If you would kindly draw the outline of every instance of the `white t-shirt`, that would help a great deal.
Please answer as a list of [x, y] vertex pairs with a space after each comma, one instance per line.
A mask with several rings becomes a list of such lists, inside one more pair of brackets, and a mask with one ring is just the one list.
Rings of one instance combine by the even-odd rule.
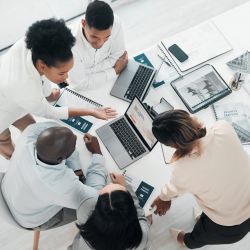
[[172, 164], [172, 172], [169, 183], [164, 186], [160, 195], [161, 200], [169, 200], [181, 194], [188, 192], [193, 194], [204, 213], [212, 220], [218, 224], [226, 226], [239, 225], [250, 217], [250, 164], [248, 155], [244, 150], [234, 130], [230, 124], [225, 121], [217, 121], [211, 128], [207, 130], [207, 135], [201, 139], [202, 152], [200, 156], [191, 155], [181, 158]]
[[116, 78], [116, 73], [113, 67], [120, 56], [124, 53], [125, 49], [125, 45], [123, 32], [121, 22], [115, 14], [114, 19], [114, 23], [112, 28], [111, 35], [109, 38], [100, 49], [94, 49], [89, 43], [84, 36], [82, 32], [82, 25], [79, 21], [70, 25], [70, 28], [74, 37], [76, 38], [76, 42], [72, 50], [74, 57], [74, 65], [69, 74], [68, 83], [69, 81], [70, 86], [76, 90], [81, 90], [92, 89], [97, 87], [111, 80]]
[[28, 113], [49, 118], [62, 119], [68, 119], [68, 108], [66, 107], [60, 108], [54, 107], [47, 101], [45, 97], [49, 96], [51, 92], [51, 87], [48, 81], [42, 81], [42, 78], [34, 66], [31, 57], [31, 51], [27, 49], [24, 39], [20, 39], [15, 45], [13, 45], [9, 51], [1, 57], [0, 62], [0, 115], [1, 119], [0, 124], [0, 133], [11, 125], [15, 121]]

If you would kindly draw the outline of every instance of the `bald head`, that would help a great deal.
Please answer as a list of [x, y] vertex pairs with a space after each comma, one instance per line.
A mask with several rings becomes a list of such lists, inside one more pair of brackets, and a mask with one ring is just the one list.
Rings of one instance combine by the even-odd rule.
[[71, 130], [65, 127], [52, 127], [45, 130], [38, 136], [36, 146], [38, 158], [42, 161], [49, 164], [59, 164], [62, 160], [66, 159], [74, 152], [76, 143], [76, 137]]

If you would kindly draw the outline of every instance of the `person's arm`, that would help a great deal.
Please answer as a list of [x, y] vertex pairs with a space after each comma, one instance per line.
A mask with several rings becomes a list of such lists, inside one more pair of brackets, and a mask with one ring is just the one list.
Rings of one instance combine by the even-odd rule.
[[144, 210], [140, 207], [138, 198], [137, 197], [134, 191], [130, 185], [126, 183], [125, 178], [124, 176], [119, 174], [111, 173], [110, 176], [113, 183], [116, 183], [125, 186], [127, 190], [131, 195], [134, 201], [134, 204], [137, 211], [137, 215], [142, 231], [142, 239], [140, 245], [135, 249], [141, 250], [145, 249], [148, 244], [149, 240], [149, 234], [150, 224], [146, 217], [145, 216]]
[[98, 190], [101, 190], [107, 183], [107, 178], [108, 174], [104, 164], [104, 158], [103, 158], [97, 138], [89, 134], [85, 134], [84, 138], [85, 144], [87, 148], [93, 155], [92, 162], [90, 166], [88, 168], [86, 175], [86, 179], [85, 184], [94, 188]]
[[109, 107], [97, 108], [70, 108], [72, 107], [68, 108], [68, 117], [85, 116], [89, 116], [89, 115], [100, 119], [107, 120], [116, 117], [117, 113], [115, 110]]
[[139, 204], [139, 200], [134, 191], [130, 185], [126, 183], [126, 187], [129, 192], [131, 195], [134, 201], [134, 202], [137, 212], [138, 219], [142, 230], [142, 239], [140, 245], [135, 249], [140, 250], [141, 250], [145, 249], [148, 244], [149, 240], [149, 236], [150, 224], [146, 217], [143, 209]]
[[169, 181], [162, 189], [160, 195], [155, 199], [151, 205], [152, 208], [156, 206], [156, 209], [154, 213], [160, 215], [160, 216], [165, 215], [168, 210], [170, 209], [171, 205], [171, 200], [179, 195], [184, 193], [185, 192], [185, 188], [178, 180], [178, 176], [172, 173]]
[[78, 170], [81, 170], [81, 166], [80, 162], [79, 153], [76, 149], [66, 160], [66, 163], [67, 167], [71, 168], [74, 172]]

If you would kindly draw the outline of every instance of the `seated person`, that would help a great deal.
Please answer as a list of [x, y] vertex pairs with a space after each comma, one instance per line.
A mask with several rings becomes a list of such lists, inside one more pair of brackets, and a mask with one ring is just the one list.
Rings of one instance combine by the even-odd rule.
[[87, 169], [86, 180], [83, 184], [77, 175], [82, 175], [78, 152], [75, 148], [76, 142], [76, 137], [71, 130], [56, 123], [48, 122], [32, 124], [24, 130], [12, 156], [9, 168], [2, 182], [2, 192], [8, 206], [17, 223], [23, 227], [29, 229], [44, 230], [66, 224], [76, 220], [76, 210], [80, 205], [82, 200], [88, 199], [98, 196], [98, 190], [106, 185], [107, 173], [103, 161], [104, 161], [97, 139], [88, 134], [83, 137], [87, 148], [93, 154], [92, 163]]
[[153, 133], [158, 140], [165, 145], [175, 148], [176, 150], [172, 158], [172, 172], [169, 181], [162, 189], [161, 193], [151, 205], [157, 207], [155, 213], [163, 216], [170, 207], [172, 199], [186, 192], [192, 193], [203, 212], [191, 232], [187, 233], [181, 230], [172, 229], [171, 232], [177, 241], [191, 249], [198, 248], [206, 245], [219, 244], [230, 244], [238, 241], [244, 237], [250, 230], [250, 167], [248, 155], [244, 150], [236, 133], [231, 125], [225, 121], [217, 121], [211, 128], [206, 129], [198, 119], [189, 115], [185, 110], [174, 110], [163, 113], [154, 120], [152, 129]]
[[75, 90], [83, 90], [100, 87], [103, 83], [107, 82], [115, 78], [123, 69], [126, 65], [128, 60], [125, 48], [124, 38], [121, 23], [117, 16], [114, 16], [113, 11], [109, 5], [102, 1], [94, 1], [88, 5], [85, 16], [85, 19], [82, 19], [80, 23], [75, 23], [71, 26], [71, 30], [76, 39], [75, 45], [72, 49], [74, 57], [74, 65], [69, 74], [68, 81]]
[[77, 212], [79, 233], [76, 236], [71, 246], [68, 247], [68, 250], [88, 250], [92, 249], [99, 250], [107, 250], [148, 249], [149, 241], [149, 227], [150, 223], [145, 216], [143, 210], [140, 206], [136, 195], [132, 189], [131, 186], [126, 184], [124, 176], [112, 173], [111, 175], [112, 182], [100, 190], [98, 197], [83, 200]]

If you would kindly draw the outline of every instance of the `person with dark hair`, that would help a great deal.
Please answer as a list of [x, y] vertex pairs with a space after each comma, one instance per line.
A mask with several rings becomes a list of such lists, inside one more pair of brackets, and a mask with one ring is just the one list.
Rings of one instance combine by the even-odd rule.
[[73, 116], [91, 115], [103, 119], [113, 118], [116, 114], [113, 109], [107, 108], [96, 109], [80, 108], [56, 107], [52, 106], [49, 102], [54, 101], [59, 97], [60, 93], [58, 89], [52, 89], [48, 80], [57, 84], [63, 82], [68, 76], [68, 71], [73, 67], [73, 56], [71, 49], [75, 43], [75, 39], [72, 35], [70, 30], [66, 27], [63, 20], [49, 19], [35, 22], [28, 29], [25, 39], [21, 39], [14, 45], [10, 49], [1, 59], [0, 70], [1, 81], [0, 82], [0, 115], [1, 119], [0, 128], [0, 154], [8, 160], [11, 156], [14, 149], [9, 128], [11, 123], [22, 131], [30, 124], [36, 121], [28, 113], [49, 118], [60, 119], [66, 119]]
[[127, 52], [125, 50], [125, 45], [123, 32], [120, 20], [117, 16], [113, 14], [113, 11], [109, 5], [103, 1], [92, 1], [87, 7], [85, 18], [78, 22], [71, 25], [71, 30], [76, 39], [76, 43], [72, 50], [74, 55], [75, 62], [73, 67], [70, 71], [68, 81], [76, 90], [84, 90], [93, 88], [97, 88], [108, 82], [112, 82], [121, 72], [127, 64], [128, 60]]
[[136, 195], [130, 185], [126, 184], [124, 176], [119, 174], [112, 173], [110, 174], [112, 182], [100, 190], [99, 197], [83, 200], [77, 212], [78, 224], [79, 232], [75, 238], [71, 246], [68, 247], [68, 250], [88, 250], [92, 249], [99, 250], [109, 250], [148, 249], [149, 245], [149, 228], [150, 224], [144, 214], [143, 210], [140, 206]]
[[171, 200], [179, 195], [187, 192], [192, 193], [202, 210], [202, 214], [198, 217], [192, 232], [188, 233], [178, 229], [171, 229], [170, 231], [174, 238], [181, 244], [186, 246], [191, 249], [199, 248], [206, 245], [219, 244], [228, 244], [236, 242], [243, 238], [250, 230], [250, 167], [248, 155], [244, 150], [236, 133], [231, 125], [225, 121], [217, 121], [210, 129], [206, 129], [198, 119], [189, 115], [185, 110], [174, 110], [163, 113], [154, 119], [152, 129], [153, 133], [158, 140], [165, 145], [176, 149], [172, 159], [172, 171], [169, 182], [163, 187], [161, 193], [154, 201], [151, 206], [156, 206], [155, 214], [164, 215], [171, 206]]
[[84, 140], [86, 147], [92, 154], [92, 161], [86, 172], [85, 179], [82, 171], [79, 157], [79, 153], [76, 149], [76, 137], [71, 130], [56, 123], [52, 122], [34, 123], [26, 128], [22, 134], [17, 144], [10, 162], [10, 167], [3, 179], [2, 184], [2, 192], [8, 206], [17, 223], [26, 228], [38, 230], [46, 230], [51, 228], [58, 227], [76, 220], [76, 209], [78, 209], [82, 200], [98, 197], [98, 189], [103, 188], [106, 184], [108, 175], [104, 165], [104, 161], [97, 138], [85, 133]]

